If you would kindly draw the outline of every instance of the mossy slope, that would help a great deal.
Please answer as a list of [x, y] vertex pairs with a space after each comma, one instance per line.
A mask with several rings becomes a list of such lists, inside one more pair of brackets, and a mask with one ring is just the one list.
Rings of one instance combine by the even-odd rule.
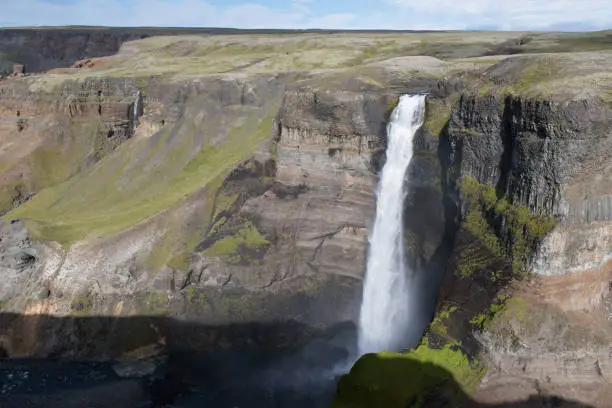
[[612, 58], [612, 54], [609, 50], [599, 52], [553, 53], [510, 57], [500, 61], [469, 81], [469, 87], [477, 94], [496, 94], [500, 96], [513, 95], [551, 100], [591, 99], [598, 99], [607, 104], [612, 104], [612, 74], [609, 69]]
[[386, 352], [363, 355], [349, 373], [339, 380], [337, 395], [331, 407], [336, 408], [369, 408], [386, 407], [390, 408], [427, 407], [429, 399], [438, 397], [443, 394], [445, 398], [456, 403], [463, 400], [468, 394], [474, 390], [484, 372], [477, 362], [472, 362], [460, 351], [450, 345], [438, 350], [430, 348], [426, 345], [422, 345], [406, 354]]
[[115, 147], [123, 141], [108, 138], [109, 126], [102, 119], [96, 116], [92, 116], [82, 119], [68, 119], [62, 120], [57, 124], [46, 129], [42, 142], [38, 142], [35, 137], [26, 133], [18, 136], [26, 138], [23, 143], [39, 143], [26, 158], [17, 160], [12, 158], [10, 154], [3, 155], [0, 171], [0, 210], [8, 211], [20, 203], [19, 201], [46, 188], [54, 186], [87, 169], [94, 163], [112, 152]]
[[250, 155], [261, 142], [270, 135], [272, 123], [280, 104], [280, 98], [276, 97], [259, 110], [241, 110], [227, 123], [211, 123], [198, 116], [187, 115], [175, 124], [168, 124], [159, 133], [148, 139], [131, 140], [121, 146], [111, 155], [103, 159], [92, 168], [55, 187], [44, 190], [25, 205], [8, 214], [8, 218], [22, 217], [28, 219], [36, 237], [69, 245], [93, 234], [97, 236], [108, 236], [125, 230], [175, 205], [191, 194], [224, 177], [237, 165]]

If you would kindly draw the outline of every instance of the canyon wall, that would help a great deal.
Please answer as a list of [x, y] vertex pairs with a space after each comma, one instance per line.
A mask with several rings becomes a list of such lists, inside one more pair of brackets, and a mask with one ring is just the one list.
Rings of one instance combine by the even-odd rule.
[[[30, 125], [20, 133], [7, 126], [6, 140], [32, 138], [31, 151], [23, 152], [30, 166], [40, 165], [36, 153], [52, 142], [48, 136], [57, 119], [79, 124], [96, 120], [94, 138], [76, 126], [70, 139], [60, 138], [50, 160], [54, 164], [70, 159], [77, 163], [67, 174], [38, 185], [35, 176], [24, 202], [13, 199], [2, 230], [5, 256], [2, 265], [7, 280], [2, 289], [4, 312], [24, 314], [22, 318], [10, 317], [2, 348], [11, 356], [67, 355], [94, 358], [118, 357], [113, 350], [124, 349], [118, 344], [103, 352], [107, 345], [125, 337], [108, 327], [106, 335], [94, 334], [85, 326], [77, 337], [63, 335], [74, 330], [73, 318], [96, 315], [120, 317], [141, 316], [175, 316], [184, 321], [210, 326], [254, 323], [292, 322], [319, 328], [345, 324], [352, 331], [358, 315], [369, 225], [374, 218], [376, 176], [384, 161], [386, 122], [401, 93], [427, 91], [442, 97], [456, 84], [432, 79], [407, 81], [397, 90], [351, 88], [328, 91], [314, 85], [288, 85], [288, 76], [276, 75], [214, 76], [172, 83], [156, 80], [104, 79], [60, 83], [51, 91], [33, 91], [28, 79], [6, 81], [3, 96], [6, 118], [25, 118]], [[37, 331], [30, 328], [30, 315], [66, 316], [66, 326], [53, 319], [54, 328], [41, 324]], [[142, 329], [142, 344], [131, 342], [133, 348], [143, 347], [168, 334]], [[101, 147], [97, 140], [116, 140], [111, 148]], [[23, 343], [18, 333], [28, 329], [30, 341]], [[140, 111], [136, 118], [133, 112], [139, 97]], [[198, 347], [206, 350], [208, 342], [201, 340]], [[6, 170], [6, 186], [13, 182]], [[97, 347], [91, 347], [91, 338], [96, 338]]]
[[[516, 92], [510, 85], [516, 72], [483, 84], [482, 77], [498, 75], [507, 62], [491, 69], [471, 84], [441, 97], [433, 95], [428, 98], [428, 119], [415, 145], [415, 159], [406, 177], [410, 186], [406, 204], [406, 243], [414, 269], [432, 280], [429, 296], [437, 296], [436, 313], [419, 347], [404, 356], [383, 354], [377, 363], [374, 357], [363, 357], [339, 384], [336, 406], [369, 406], [358, 401], [369, 399], [370, 405], [381, 404], [391, 394], [407, 405], [419, 401], [434, 407], [449, 400], [458, 406], [470, 406], [463, 395], [450, 386], [440, 402], [440, 384], [445, 379], [425, 377], [419, 389], [402, 388], [402, 381], [384, 381], [402, 368], [406, 377], [422, 375], [414, 361], [446, 362], [460, 388], [482, 403], [519, 403], [533, 397], [570, 399], [595, 406], [609, 407], [611, 364], [610, 284], [611, 280], [608, 190], [609, 161], [607, 152], [612, 142], [612, 113], [602, 96], [580, 97], [533, 95], [526, 91]], [[359, 390], [382, 381], [378, 390], [367, 394]], [[419, 313], [432, 313], [425, 304]]]
[[[137, 360], [166, 353], [199, 352], [231, 357], [231, 351], [262, 353], [271, 358], [281, 349], [295, 350], [319, 339], [327, 345], [315, 361], [343, 359], [351, 352], [360, 303], [368, 232], [374, 216], [377, 175], [385, 160], [385, 127], [400, 94], [428, 92], [426, 124], [416, 137], [414, 159], [406, 175], [405, 242], [412, 269], [425, 281], [422, 314], [433, 319], [415, 356], [443, 356], [448, 368], [481, 402], [503, 402], [539, 394], [561, 395], [603, 407], [609, 396], [612, 298], [610, 294], [611, 214], [607, 152], [612, 144], [610, 108], [601, 98], [534, 95], [489, 87], [505, 85], [491, 80], [479, 90], [484, 73], [456, 71], [446, 76], [415, 72], [411, 61], [398, 59], [395, 64], [407, 63], [401, 76], [370, 66], [361, 77], [353, 71], [325, 73], [267, 72], [165, 77], [107, 78], [20, 77], [0, 81], [0, 209], [4, 215], [0, 223], [0, 347], [2, 356], [103, 360]], [[75, 57], [60, 53], [32, 63], [49, 68]], [[125, 39], [113, 36], [110, 49]], [[22, 48], [23, 41], [4, 34]]]
[[610, 110], [596, 99], [565, 101], [509, 96], [464, 94], [453, 110], [444, 139], [448, 163], [448, 194], [454, 201], [460, 215], [451, 258], [440, 296], [440, 305], [457, 308], [448, 324], [452, 335], [462, 339], [465, 349], [485, 360], [489, 367], [481, 388], [483, 402], [500, 402], [536, 394], [559, 395], [604, 407], [610, 393], [605, 381], [610, 375], [610, 322], [606, 307], [610, 294], [610, 245], [606, 182], [609, 166], [606, 152], [612, 142]]
[[60, 30], [48, 28], [40, 29], [0, 29], [0, 74], [11, 73], [13, 64], [17, 63], [25, 65], [26, 73], [36, 73], [56, 68], [69, 66], [80, 59], [106, 56], [116, 53], [124, 42], [151, 36], [146, 31], [140, 32], [133, 30], [110, 29], [101, 30], [97, 29], [77, 28], [70, 30]]
[[2, 143], [0, 154], [2, 161], [0, 212], [4, 214], [23, 203], [40, 190], [63, 181], [87, 169], [114, 150], [125, 141], [133, 136], [136, 121], [134, 108], [138, 95], [135, 85], [116, 79], [103, 80], [87, 80], [81, 83], [70, 81], [63, 83], [53, 92], [32, 90], [27, 82], [8, 80], [0, 83], [0, 139]]
[[[136, 84], [130, 81], [99, 80], [75, 85], [63, 84], [55, 96], [17, 88], [18, 82], [9, 83], [2, 97], [7, 119], [26, 118], [29, 127], [20, 132], [7, 125], [6, 140], [29, 139], [48, 147], [50, 130], [61, 120], [77, 124], [71, 139], [59, 138], [56, 155], [48, 160], [75, 160], [78, 164], [74, 171], [40, 186], [33, 176], [26, 204], [11, 200], [18, 214], [3, 220], [2, 311], [23, 314], [4, 322], [3, 349], [11, 356], [68, 355], [92, 358], [115, 357], [121, 345], [105, 347], [125, 337], [116, 331], [132, 329], [108, 327], [108, 335], [100, 336], [85, 325], [78, 337], [66, 335], [75, 329], [71, 319], [32, 329], [29, 316], [42, 314], [75, 318], [101, 314], [114, 317], [172, 315], [207, 326], [296, 320], [302, 324], [327, 326], [356, 320], [366, 241], [366, 228], [374, 210], [375, 154], [384, 143], [384, 113], [390, 97], [379, 93], [368, 96], [347, 92], [319, 95], [312, 89], [286, 89], [283, 78], [261, 76], [238, 80], [220, 77], [174, 85], [152, 82], [142, 86], [144, 111], [133, 131]], [[116, 139], [112, 157], [105, 158], [96, 142], [83, 147], [76, 158], [70, 145], [98, 140], [77, 126], [91, 120], [97, 121], [95, 130], [102, 140]], [[135, 348], [157, 343], [158, 336], [147, 327], [139, 329], [143, 344], [132, 342]], [[137, 214], [148, 200], [167, 200], [142, 214], [148, 218], [139, 223]], [[33, 152], [23, 152], [31, 166], [39, 165], [35, 153], [42, 148], [30, 143]], [[166, 185], [179, 192], [174, 198], [165, 193]], [[7, 170], [5, 185], [16, 182]], [[28, 341], [18, 334], [28, 330]], [[90, 347], [93, 337], [99, 346]], [[195, 155], [204, 148], [205, 156]], [[207, 348], [203, 340], [198, 347]]]

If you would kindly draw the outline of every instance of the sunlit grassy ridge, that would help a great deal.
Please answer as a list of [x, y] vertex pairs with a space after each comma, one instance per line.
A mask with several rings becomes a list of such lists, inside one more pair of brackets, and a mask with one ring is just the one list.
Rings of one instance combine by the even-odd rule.
[[226, 36], [189, 36], [153, 37], [125, 44], [121, 52], [117, 56], [102, 60], [99, 69], [88, 71], [87, 75], [120, 76], [137, 74], [150, 75], [176, 74], [183, 75], [195, 75], [232, 72], [267, 72], [328, 69], [353, 67], [369, 62], [401, 56], [429, 55], [442, 57], [477, 56], [518, 35], [517, 33], [503, 33], [484, 36], [453, 33], [431, 33], [425, 34], [344, 34], [322, 35], [318, 34]]
[[[493, 66], [499, 66], [500, 70], [491, 72], [494, 77], [496, 72], [503, 78], [490, 82], [487, 75], [469, 80], [481, 93], [490, 90], [512, 93], [526, 93], [535, 95], [562, 94], [570, 87], [576, 95], [580, 89], [586, 89], [591, 97], [599, 88], [604, 98], [612, 99], [612, 81], [609, 68], [612, 49], [612, 32], [575, 33], [485, 32], [466, 32], [390, 33], [335, 33], [331, 34], [305, 33], [230, 35], [185, 35], [152, 37], [125, 43], [117, 55], [96, 59], [94, 68], [74, 69], [59, 69], [42, 75], [26, 78], [31, 90], [52, 90], [67, 78], [110, 77], [157, 77], [166, 81], [178, 78], [223, 74], [241, 74], [291, 72], [299, 71], [330, 77], [335, 72], [346, 75], [363, 76], [373, 83], [386, 84], [385, 75], [371, 73], [372, 69], [406, 73], [412, 70], [442, 78], [462, 71], [475, 70], [481, 71]], [[410, 61], [402, 57], [426, 56], [438, 59], [438, 64]], [[503, 62], [519, 58], [527, 62], [515, 64], [507, 71]], [[432, 123], [433, 130], [437, 131], [440, 123]]]
[[[430, 32], [426, 33], [399, 33], [269, 34], [231, 35], [205, 36], [201, 35], [159, 36], [126, 43], [118, 55], [102, 59], [99, 67], [92, 71], [86, 70], [87, 75], [95, 75], [172, 74], [191, 75], [230, 72], [262, 72], [340, 68], [356, 66], [369, 62], [401, 56], [431, 56], [447, 60], [475, 57], [522, 53], [590, 51], [612, 49], [612, 34], [605, 32], [583, 34], [555, 33], [547, 34], [523, 32]], [[496, 57], [489, 57], [494, 62]]]
[[490, 67], [484, 76], [470, 83], [470, 87], [481, 94], [494, 93], [505, 95], [509, 94], [542, 98], [580, 99], [587, 98], [599, 98], [606, 103], [612, 102], [612, 51], [599, 51], [597, 52], [584, 52], [526, 55], [509, 57]]
[[[65, 181], [88, 168], [94, 162], [111, 153], [113, 149], [113, 141], [107, 138], [108, 126], [98, 117], [92, 116], [84, 120], [67, 120], [60, 125], [53, 126], [47, 129], [40, 138], [24, 136], [20, 134], [6, 137], [9, 151], [4, 151], [0, 161], [0, 177], [4, 178], [0, 184], [0, 211], [10, 209], [14, 201], [27, 192], [36, 192]], [[15, 146], [17, 141], [23, 146], [30, 144], [30, 152], [24, 157], [20, 157], [18, 152], [16, 158], [10, 148]], [[19, 140], [22, 136], [24, 141]]]

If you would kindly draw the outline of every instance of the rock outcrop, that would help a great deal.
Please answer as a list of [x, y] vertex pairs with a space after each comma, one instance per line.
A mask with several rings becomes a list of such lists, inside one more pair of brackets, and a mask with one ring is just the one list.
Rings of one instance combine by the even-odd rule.
[[16, 76], [25, 74], [25, 66], [21, 64], [13, 64], [13, 69], [12, 74]]
[[[465, 349], [484, 359], [490, 366], [481, 391], [483, 401], [496, 402], [541, 393], [577, 398], [586, 403], [605, 406], [610, 391], [604, 379], [610, 376], [608, 364], [612, 327], [602, 306], [609, 295], [610, 270], [606, 263], [611, 255], [605, 176], [609, 166], [605, 153], [612, 142], [610, 111], [596, 100], [562, 102], [513, 96], [476, 96], [467, 94], [462, 96], [452, 113], [445, 142], [448, 149], [448, 197], [455, 201], [460, 216], [450, 265], [441, 292], [441, 304], [458, 306], [449, 325], [451, 335], [463, 340]], [[530, 269], [536, 274], [526, 279], [524, 273]]]
[[2, 196], [0, 200], [0, 212], [5, 213], [18, 206], [42, 189], [63, 181], [90, 167], [113, 151], [124, 142], [133, 136], [135, 127], [134, 109], [138, 91], [133, 82], [110, 80], [88, 80], [81, 83], [68, 82], [53, 90], [32, 91], [27, 81], [10, 81], [0, 84], [0, 139], [3, 145], [0, 153], [3, 163], [0, 185]]

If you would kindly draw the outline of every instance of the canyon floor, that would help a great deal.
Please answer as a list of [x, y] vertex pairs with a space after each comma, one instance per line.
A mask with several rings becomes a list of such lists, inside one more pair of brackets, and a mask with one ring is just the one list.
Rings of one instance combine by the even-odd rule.
[[[0, 29], [0, 73], [25, 62], [27, 75], [0, 76], [0, 406], [175, 407], [400, 407], [416, 404], [486, 407], [612, 407], [612, 267], [612, 192], [610, 188], [612, 133], [612, 33], [263, 31], [76, 28]], [[386, 146], [386, 126], [400, 94], [428, 93], [425, 123], [415, 140], [415, 154], [406, 176], [405, 243], [411, 269], [422, 278], [424, 301], [420, 310], [427, 357], [385, 362], [360, 378], [358, 368], [336, 385], [353, 362], [368, 235], [376, 211], [375, 192]], [[430, 378], [426, 395], [382, 394], [383, 406], [360, 397], [378, 375], [406, 378], [399, 390], [410, 390], [415, 378]], [[462, 358], [460, 365], [435, 359], [440, 350]]]

